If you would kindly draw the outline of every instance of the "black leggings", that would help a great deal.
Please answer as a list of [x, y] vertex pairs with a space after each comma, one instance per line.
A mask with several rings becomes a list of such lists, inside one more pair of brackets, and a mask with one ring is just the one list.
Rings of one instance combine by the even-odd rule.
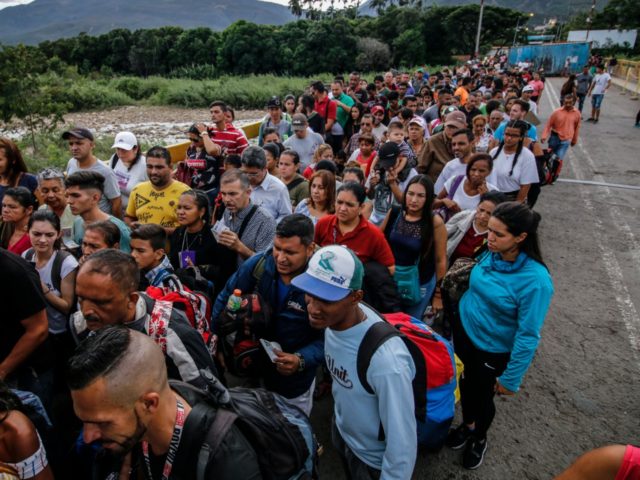
[[510, 353], [492, 353], [483, 351], [474, 346], [464, 329], [458, 315], [454, 316], [453, 335], [455, 352], [464, 364], [464, 371], [460, 380], [461, 403], [464, 423], [468, 425], [475, 422], [475, 434], [478, 439], [484, 439], [489, 428], [495, 416], [494, 391], [496, 380], [505, 370], [510, 357]]

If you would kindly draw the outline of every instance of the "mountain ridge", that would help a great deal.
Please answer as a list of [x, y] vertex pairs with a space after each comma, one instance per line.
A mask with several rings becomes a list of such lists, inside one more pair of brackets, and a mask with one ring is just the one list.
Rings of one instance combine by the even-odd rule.
[[256, 23], [279, 25], [295, 19], [286, 6], [264, 1], [254, 0], [117, 0], [106, 2], [99, 0], [37, 0], [28, 4], [8, 7], [0, 11], [0, 42], [10, 44], [22, 43], [29, 44], [36, 44], [42, 41], [74, 36], [83, 32], [93, 36], [105, 33], [116, 28], [126, 28], [132, 30], [173, 25], [185, 28], [208, 27], [214, 30], [222, 30], [237, 20], [245, 20]]

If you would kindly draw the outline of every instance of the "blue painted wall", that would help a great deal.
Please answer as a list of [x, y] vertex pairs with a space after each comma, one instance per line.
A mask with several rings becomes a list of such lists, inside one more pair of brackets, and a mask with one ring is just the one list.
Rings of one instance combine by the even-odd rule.
[[570, 73], [579, 73], [588, 60], [590, 49], [590, 44], [586, 42], [581, 43], [564, 43], [520, 46], [510, 48], [508, 59], [511, 65], [515, 65], [519, 62], [528, 61], [534, 61], [534, 70], [544, 69], [545, 74], [560, 74], [563, 70], [565, 61], [568, 56], [572, 60], [570, 67]]

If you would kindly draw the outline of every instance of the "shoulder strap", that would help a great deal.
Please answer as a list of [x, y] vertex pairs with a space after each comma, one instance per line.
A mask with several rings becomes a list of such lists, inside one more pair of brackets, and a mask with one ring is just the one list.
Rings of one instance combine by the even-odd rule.
[[266, 255], [263, 255], [258, 261], [254, 267], [252, 274], [253, 277], [256, 282], [256, 286], [258, 286], [264, 274], [266, 266], [266, 259], [267, 259]]
[[358, 378], [365, 391], [370, 394], [374, 393], [372, 388], [368, 382], [366, 376], [371, 360], [377, 349], [389, 339], [397, 336], [401, 336], [400, 332], [386, 321], [374, 323], [366, 332], [359, 346], [357, 356], [357, 370]]
[[[196, 480], [206, 480], [205, 475], [207, 465], [210, 457], [216, 454], [225, 437], [238, 417], [235, 413], [222, 408], [217, 410], [215, 417], [207, 433], [204, 441], [198, 455], [196, 470]], [[191, 417], [195, 412], [197, 420], [202, 420], [206, 414], [207, 408], [201, 403], [194, 406], [190, 414]]]
[[298, 177], [288, 184], [287, 185], [288, 192], [292, 190], [303, 182], [307, 180], [306, 179], [299, 177]]
[[402, 207], [395, 205], [391, 209], [389, 218], [385, 227], [384, 235], [388, 240], [391, 233], [401, 215], [402, 211]]
[[258, 206], [254, 204], [251, 208], [247, 215], [242, 222], [239, 230], [237, 235], [240, 240], [247, 226], [249, 221], [258, 209]]
[[447, 195], [448, 199], [452, 199], [465, 178], [465, 175], [458, 175], [454, 180], [451, 186], [451, 188]]
[[110, 163], [110, 168], [113, 169], [114, 169], [117, 164], [118, 160], [118, 157], [116, 153], [114, 153], [111, 158]]
[[58, 250], [52, 266], [51, 276], [53, 287], [61, 293], [61, 285], [62, 279], [61, 272], [63, 264], [67, 257], [71, 256], [71, 253], [63, 250]]
[[30, 262], [33, 262], [35, 257], [35, 250], [32, 248], [31, 248], [27, 250], [25, 254], [25, 259]]

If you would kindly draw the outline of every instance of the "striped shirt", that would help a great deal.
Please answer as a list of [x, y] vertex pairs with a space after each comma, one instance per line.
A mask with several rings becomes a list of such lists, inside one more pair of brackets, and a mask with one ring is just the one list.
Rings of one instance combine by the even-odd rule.
[[224, 155], [233, 155], [231, 154], [241, 155], [245, 148], [249, 145], [247, 140], [242, 131], [227, 123], [225, 130], [219, 130], [215, 125], [208, 127], [208, 132], [210, 137], [213, 142], [221, 146]]

